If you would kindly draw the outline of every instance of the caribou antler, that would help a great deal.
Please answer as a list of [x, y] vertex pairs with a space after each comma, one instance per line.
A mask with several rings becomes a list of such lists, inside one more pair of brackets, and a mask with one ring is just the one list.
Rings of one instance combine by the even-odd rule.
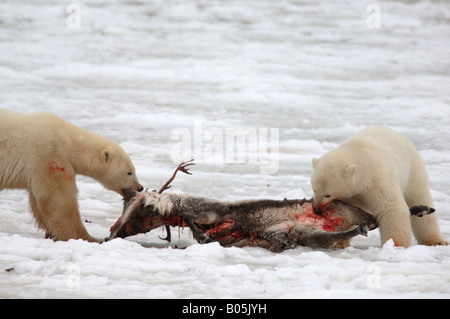
[[195, 163], [193, 163], [194, 159], [189, 160], [191, 161], [184, 162], [179, 165], [174, 172], [174, 173], [172, 176], [164, 185], [158, 192], [158, 194], [160, 194], [167, 189], [168, 189], [171, 187], [170, 183], [174, 180], [178, 171], [180, 171], [186, 174], [191, 175], [193, 174], [189, 172], [189, 169], [186, 169], [186, 167], [191, 165], [195, 165]]
[[[172, 176], [162, 187], [158, 192], [158, 194], [160, 194], [171, 187], [170, 183], [174, 180], [178, 171], [180, 171], [186, 174], [191, 175], [193, 174], [191, 173], [190, 173], [188, 168], [185, 167], [192, 165], [196, 165], [193, 163], [194, 159], [192, 159], [189, 161], [183, 162], [177, 167]], [[167, 233], [166, 239], [159, 236], [158, 237], [163, 240], [168, 240], [166, 241], [171, 242], [171, 235], [170, 226], [165, 226]]]

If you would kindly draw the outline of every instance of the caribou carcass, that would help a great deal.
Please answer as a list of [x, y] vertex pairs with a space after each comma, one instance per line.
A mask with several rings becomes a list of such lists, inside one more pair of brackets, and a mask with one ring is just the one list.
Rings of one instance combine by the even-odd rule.
[[[218, 242], [223, 246], [234, 246], [239, 247], [250, 246], [267, 248], [274, 252], [280, 252], [300, 245], [316, 248], [344, 248], [348, 246], [351, 238], [358, 235], [367, 236], [368, 231], [378, 227], [376, 221], [372, 215], [358, 208], [337, 200], [331, 203], [321, 215], [315, 214], [312, 207], [312, 199], [292, 200], [249, 200], [234, 202], [226, 202], [207, 198], [176, 194], [162, 194], [174, 178], [178, 169], [188, 174], [183, 162], [177, 169], [172, 177], [159, 192], [137, 192], [133, 190], [124, 191], [124, 205], [123, 214], [111, 229], [110, 237], [106, 239], [123, 238], [140, 233], [145, 233], [164, 225], [168, 231], [168, 235], [166, 239], [170, 241], [170, 226], [190, 227], [196, 240], [200, 243]], [[415, 206], [411, 208], [411, 214], [419, 216], [432, 213], [434, 209], [424, 206]]]

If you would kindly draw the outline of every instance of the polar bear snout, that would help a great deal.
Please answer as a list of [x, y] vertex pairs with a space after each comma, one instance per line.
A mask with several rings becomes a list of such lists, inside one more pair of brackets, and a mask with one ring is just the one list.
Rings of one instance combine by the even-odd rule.
[[332, 201], [332, 200], [325, 203], [316, 203], [316, 201], [313, 201], [312, 205], [313, 209], [313, 212], [317, 215], [321, 215], [323, 212], [329, 205]]
[[141, 184], [137, 184], [132, 187], [126, 188], [121, 189], [120, 194], [125, 197], [126, 197], [126, 195], [130, 193], [130, 192], [134, 194], [137, 192], [141, 192], [145, 189], [144, 188]]
[[319, 215], [323, 214], [322, 213], [322, 210], [320, 209], [320, 205], [317, 205], [315, 201], [313, 201], [312, 204], [314, 214]]
[[139, 183], [135, 183], [137, 184], [134, 184], [130, 187], [128, 188], [134, 190], [138, 192], [140, 192], [144, 190], [144, 187]]

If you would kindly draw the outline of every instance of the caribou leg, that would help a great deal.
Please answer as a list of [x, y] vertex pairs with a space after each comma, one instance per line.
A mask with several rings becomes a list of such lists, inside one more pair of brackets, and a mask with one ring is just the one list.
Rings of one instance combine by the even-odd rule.
[[297, 243], [298, 239], [298, 235], [294, 232], [284, 231], [277, 231], [264, 236], [264, 239], [269, 243], [269, 247], [268, 247], [270, 251], [277, 253], [287, 249], [291, 249], [295, 247]]
[[410, 207], [410, 211], [411, 215], [416, 215], [414, 216], [423, 217], [424, 215], [428, 215], [431, 214], [435, 212], [435, 209], [430, 207], [421, 205], [417, 205], [417, 206]]
[[171, 233], [170, 226], [166, 225], [167, 226], [164, 226], [166, 230], [167, 234], [165, 238], [164, 238], [160, 236], [158, 236], [161, 240], [165, 240], [169, 242], [171, 242]]
[[197, 228], [193, 221], [194, 220], [194, 216], [190, 215], [185, 215], [183, 218], [184, 222], [189, 226], [193, 233], [194, 238], [200, 243], [202, 244], [205, 243], [209, 243], [212, 241], [207, 235]]
[[349, 231], [339, 232], [316, 232], [299, 234], [298, 240], [298, 244], [305, 246], [313, 247], [326, 248], [336, 248], [336, 242], [348, 240], [355, 236], [360, 235], [367, 236], [369, 228], [365, 222], [361, 222], [355, 229]]

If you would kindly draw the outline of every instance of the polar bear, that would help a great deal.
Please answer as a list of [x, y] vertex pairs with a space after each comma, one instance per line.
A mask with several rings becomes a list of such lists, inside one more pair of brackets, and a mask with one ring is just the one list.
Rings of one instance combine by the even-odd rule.
[[108, 139], [87, 130], [77, 127], [50, 113], [22, 114], [0, 109], [0, 190], [7, 189], [24, 189], [28, 191], [30, 206], [38, 227], [46, 231], [46, 237], [58, 240], [81, 239], [92, 241], [99, 241], [88, 234], [81, 220], [78, 209], [75, 175], [80, 174], [96, 179], [107, 189], [123, 194], [124, 189], [142, 190], [135, 173], [135, 169], [129, 157], [121, 147]]
[[392, 238], [395, 245], [406, 247], [410, 246], [411, 236], [411, 228], [419, 244], [430, 245], [443, 245], [448, 244], [441, 238], [436, 214], [429, 215], [422, 217], [410, 216], [409, 207], [419, 205], [433, 206], [428, 181], [428, 176], [423, 161], [412, 142], [406, 137], [388, 128], [382, 127], [372, 127], [363, 130], [354, 136], [349, 138], [334, 150], [323, 155], [320, 159], [314, 158], [311, 182], [314, 193], [313, 207], [315, 212], [319, 214], [334, 200], [338, 199], [360, 208], [372, 214], [376, 219], [379, 225], [382, 243]]

